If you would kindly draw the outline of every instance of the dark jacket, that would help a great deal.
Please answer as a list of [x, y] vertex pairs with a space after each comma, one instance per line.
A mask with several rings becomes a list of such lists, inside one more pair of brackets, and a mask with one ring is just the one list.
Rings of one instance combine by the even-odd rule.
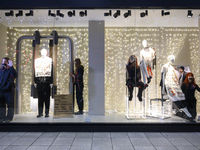
[[195, 97], [195, 90], [198, 90], [200, 93], [200, 89], [198, 85], [197, 84], [194, 86], [193, 87], [190, 83], [188, 87], [187, 84], [183, 83], [181, 87], [182, 90], [185, 95], [186, 99], [194, 99]]
[[5, 91], [11, 91], [13, 87], [14, 88], [15, 87], [14, 80], [16, 77], [17, 79], [17, 74], [16, 70], [12, 67], [11, 67], [7, 69], [0, 69], [0, 90]]
[[75, 84], [77, 84], [82, 83], [83, 85], [83, 77], [84, 71], [84, 67], [81, 65], [78, 69], [78, 70], [75, 74]]
[[128, 79], [130, 79], [134, 81], [136, 80], [137, 83], [141, 78], [141, 75], [140, 68], [136, 68], [135, 66], [131, 67], [131, 63], [130, 62], [127, 66], [126, 64], [126, 67], [128, 75]]

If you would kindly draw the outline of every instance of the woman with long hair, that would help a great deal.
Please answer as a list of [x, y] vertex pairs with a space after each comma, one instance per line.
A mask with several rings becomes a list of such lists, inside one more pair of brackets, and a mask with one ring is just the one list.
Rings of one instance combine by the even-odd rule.
[[138, 64], [137, 57], [135, 55], [131, 55], [128, 60], [128, 62], [126, 66], [127, 75], [127, 79], [126, 84], [128, 88], [129, 94], [129, 101], [131, 101], [133, 96], [133, 91], [134, 87], [138, 87], [139, 88], [137, 98], [138, 96], [138, 98], [141, 103], [142, 99], [142, 92], [144, 88], [144, 84], [145, 83], [141, 82], [141, 77], [140, 66]]
[[181, 87], [182, 90], [185, 95], [186, 100], [187, 104], [188, 111], [189, 111], [192, 116], [193, 119], [195, 119], [197, 114], [196, 109], [196, 101], [197, 101], [195, 97], [195, 91], [196, 89], [199, 93], [200, 91], [200, 90], [199, 86], [195, 83], [195, 79], [193, 73], [188, 73], [187, 72], [186, 77]]
[[74, 77], [74, 82], [76, 86], [76, 98], [79, 111], [75, 113], [75, 115], [79, 115], [83, 114], [83, 90], [84, 86], [83, 81], [84, 68], [81, 64], [81, 60], [78, 58], [76, 58], [75, 61], [75, 74], [70, 73], [70, 76]]

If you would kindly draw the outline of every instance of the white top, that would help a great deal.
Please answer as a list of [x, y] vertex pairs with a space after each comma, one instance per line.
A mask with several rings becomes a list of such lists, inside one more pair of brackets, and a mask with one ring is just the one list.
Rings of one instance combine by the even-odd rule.
[[51, 77], [52, 63], [52, 59], [49, 57], [41, 57], [37, 59], [35, 59], [35, 77]]
[[155, 51], [151, 48], [147, 48], [149, 47], [142, 49], [140, 52], [140, 58], [145, 60], [152, 61], [155, 57]]
[[179, 85], [178, 80], [176, 76], [176, 73], [174, 67], [168, 64], [167, 64], [163, 66], [162, 71], [163, 72], [164, 67], [166, 70], [165, 80], [165, 84], [169, 99], [172, 101], [178, 101], [185, 100], [185, 96], [181, 89]]

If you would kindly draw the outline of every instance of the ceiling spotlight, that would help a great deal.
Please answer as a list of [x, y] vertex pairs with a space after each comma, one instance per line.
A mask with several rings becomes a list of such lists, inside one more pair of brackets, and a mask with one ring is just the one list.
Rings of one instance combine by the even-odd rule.
[[16, 17], [23, 16], [23, 11], [20, 10], [17, 14], [15, 14]]
[[33, 16], [33, 10], [30, 10], [30, 12], [25, 14], [27, 16]]
[[193, 14], [191, 10], [188, 10], [188, 12], [187, 17], [190, 18], [194, 15]]
[[48, 11], [48, 16], [56, 17], [56, 14], [52, 13], [51, 14], [51, 10]]
[[14, 14], [14, 13], [11, 9], [10, 12], [6, 12], [5, 15], [6, 16], [13, 16]]
[[131, 16], [131, 10], [127, 10], [129, 11], [125, 13], [124, 16], [126, 18], [129, 16]]
[[120, 16], [120, 10], [117, 10], [115, 14], [113, 16], [114, 18], [118, 18], [116, 17]]
[[87, 10], [84, 11], [86, 12], [82, 11], [78, 14], [82, 17], [87, 16]]
[[60, 13], [60, 10], [57, 10], [57, 16], [59, 16], [63, 18], [64, 16], [64, 14]]
[[170, 12], [164, 12], [164, 10], [162, 10], [161, 14], [162, 16], [169, 15], [170, 15]]
[[110, 9], [109, 12], [104, 13], [104, 16], [111, 16], [112, 14]]
[[75, 10], [72, 11], [74, 12], [70, 11], [68, 13], [69, 18], [70, 17], [75, 16]]
[[145, 10], [145, 12], [140, 13], [140, 17], [143, 17], [148, 16], [148, 10]]

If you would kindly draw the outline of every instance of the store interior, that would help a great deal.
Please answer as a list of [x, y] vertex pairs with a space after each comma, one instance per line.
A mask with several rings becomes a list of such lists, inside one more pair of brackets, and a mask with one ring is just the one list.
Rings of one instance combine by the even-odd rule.
[[[168, 99], [162, 103], [162, 100], [152, 100], [155, 99], [161, 99], [161, 89], [160, 85], [161, 77], [161, 67], [168, 62], [167, 58], [170, 54], [175, 56], [175, 60], [172, 65], [178, 69], [181, 65], [188, 69], [188, 72], [193, 72], [196, 84], [200, 86], [200, 64], [199, 60], [200, 56], [200, 49], [199, 45], [200, 37], [200, 10], [174, 9], [167, 10], [159, 9], [95, 9], [83, 10], [77, 9], [73, 10], [65, 9], [54, 9], [50, 10], [46, 9], [34, 9], [32, 10], [0, 10], [0, 31], [1, 35], [0, 40], [0, 57], [6, 56], [12, 59], [14, 64], [14, 68], [19, 68], [18, 77], [18, 84], [15, 99], [15, 107], [16, 111], [12, 122], [17, 123], [36, 123], [40, 122], [53, 123], [70, 123], [68, 122], [79, 123], [85, 122], [98, 123], [188, 123], [186, 119], [176, 116], [172, 101]], [[84, 106], [84, 114], [79, 116], [71, 114], [64, 116], [54, 116], [55, 100], [51, 96], [50, 103], [50, 118], [37, 118], [38, 105], [37, 98], [33, 98], [31, 95], [33, 57], [33, 40], [26, 38], [21, 43], [20, 51], [16, 48], [18, 39], [23, 36], [34, 36], [35, 31], [39, 31], [41, 37], [51, 36], [52, 31], [56, 31], [59, 36], [66, 36], [71, 38], [73, 42], [73, 58], [80, 58], [84, 69], [84, 88], [83, 92]], [[132, 102], [128, 100], [126, 82], [126, 65], [131, 54], [135, 55], [140, 63], [140, 52], [143, 48], [142, 41], [147, 40], [147, 45], [155, 51], [156, 63], [152, 69], [152, 79], [148, 86], [144, 91], [142, 95], [143, 99], [141, 103], [136, 96], [138, 88], [135, 88]], [[92, 100], [89, 93], [92, 89], [91, 81], [90, 66], [90, 38], [90, 21], [94, 21], [104, 23], [104, 51], [103, 55], [96, 49], [94, 58], [99, 55], [100, 60], [95, 60], [95, 64], [104, 64], [104, 70], [99, 72], [104, 76], [96, 80], [104, 84], [103, 99], [104, 106], [98, 106], [103, 109], [104, 114], [100, 113], [98, 114], [90, 113], [91, 107], [90, 103]], [[57, 50], [57, 56], [56, 73], [57, 95], [70, 95], [70, 68], [73, 63], [70, 60], [71, 51], [69, 41], [65, 39], [58, 39]], [[53, 53], [49, 45], [50, 39], [46, 38], [40, 38], [39, 50], [46, 48], [49, 56]], [[197, 116], [196, 118], [197, 124], [200, 120], [200, 93], [196, 91], [197, 106]], [[75, 95], [74, 99], [73, 112], [78, 111]], [[20, 57], [16, 57], [20, 52]]]

